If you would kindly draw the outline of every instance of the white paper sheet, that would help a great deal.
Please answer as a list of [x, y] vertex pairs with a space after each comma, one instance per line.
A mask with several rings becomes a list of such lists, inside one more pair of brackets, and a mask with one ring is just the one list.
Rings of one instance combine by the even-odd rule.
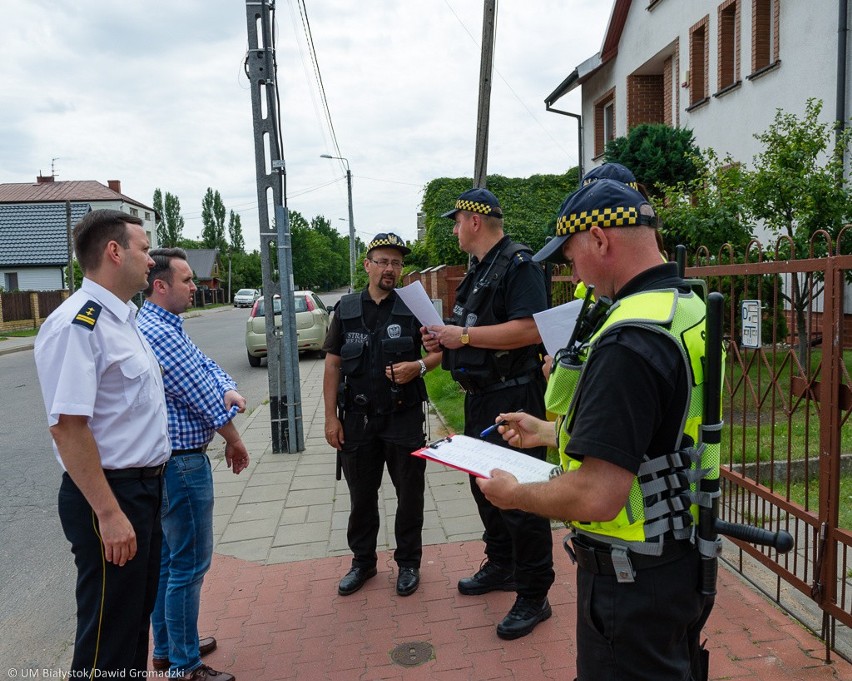
[[582, 300], [575, 300], [532, 315], [537, 326], [548, 355], [555, 356], [558, 350], [566, 346], [571, 336], [583, 302]]
[[416, 451], [411, 454], [429, 459], [450, 467], [470, 473], [478, 477], [490, 478], [492, 469], [501, 469], [511, 473], [522, 483], [541, 482], [561, 473], [560, 467], [514, 450], [481, 440], [463, 435], [453, 435]]
[[442, 326], [444, 323], [425, 291], [424, 287], [420, 281], [416, 281], [395, 291], [423, 326]]

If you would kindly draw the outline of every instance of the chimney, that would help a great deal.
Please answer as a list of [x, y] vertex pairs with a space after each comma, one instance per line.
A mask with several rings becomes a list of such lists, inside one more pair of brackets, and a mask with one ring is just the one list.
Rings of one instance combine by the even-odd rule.
[[117, 193], [121, 193], [121, 184], [120, 180], [108, 180], [107, 182], [109, 189]]
[[36, 177], [37, 185], [54, 182], [55, 177], [51, 176], [44, 176], [40, 174]]

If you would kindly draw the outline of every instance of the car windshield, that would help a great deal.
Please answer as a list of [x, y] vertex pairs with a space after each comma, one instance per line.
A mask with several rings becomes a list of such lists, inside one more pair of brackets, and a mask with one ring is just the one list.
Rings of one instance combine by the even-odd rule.
[[252, 289], [240, 289], [237, 293], [237, 295], [243, 295], [250, 296], [254, 295], [254, 290]]
[[[306, 299], [302, 296], [295, 296], [294, 299], [296, 313], [309, 311], [308, 310]], [[261, 317], [265, 316], [265, 302], [263, 298], [259, 298], [257, 302], [255, 317]], [[274, 308], [275, 314], [281, 314], [281, 302], [280, 298], [274, 298]]]

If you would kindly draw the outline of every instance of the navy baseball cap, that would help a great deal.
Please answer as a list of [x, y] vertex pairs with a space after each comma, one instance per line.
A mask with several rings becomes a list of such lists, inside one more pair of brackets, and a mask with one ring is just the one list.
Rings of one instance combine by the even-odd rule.
[[486, 189], [482, 188], [473, 188], [462, 193], [456, 201], [454, 208], [441, 215], [441, 217], [448, 218], [453, 218], [457, 211], [462, 210], [481, 214], [486, 216], [503, 217], [502, 209], [495, 195]]
[[395, 234], [390, 232], [386, 233], [381, 233], [377, 234], [367, 247], [367, 253], [376, 248], [382, 247], [387, 248], [393, 248], [399, 250], [403, 257], [407, 255], [412, 251], [405, 244], [404, 240]]
[[638, 190], [637, 180], [632, 172], [627, 168], [621, 164], [613, 162], [609, 162], [596, 167], [585, 174], [582, 181], [582, 185], [585, 186], [601, 179], [612, 179], [623, 183], [634, 189]]
[[546, 261], [563, 264], [562, 246], [571, 235], [598, 226], [603, 228], [636, 226], [641, 225], [656, 226], [657, 220], [653, 207], [639, 192], [620, 181], [605, 178], [591, 182], [567, 197], [561, 206], [555, 229], [555, 235], [532, 259], [537, 262]]

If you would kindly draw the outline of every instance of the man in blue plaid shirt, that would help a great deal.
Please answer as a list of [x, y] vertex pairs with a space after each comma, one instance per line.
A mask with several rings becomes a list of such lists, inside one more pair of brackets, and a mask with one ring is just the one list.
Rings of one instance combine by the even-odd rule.
[[235, 676], [214, 670], [201, 662], [201, 656], [215, 649], [216, 641], [211, 637], [199, 640], [197, 623], [203, 578], [211, 563], [213, 551], [212, 515], [214, 494], [211, 467], [206, 450], [216, 431], [226, 440], [225, 459], [236, 475], [248, 466], [249, 455], [232, 420], [237, 413], [245, 410], [246, 400], [236, 391], [236, 383], [217, 364], [198, 349], [184, 331], [181, 315], [191, 304], [194, 291], [193, 272], [182, 249], [155, 249], [149, 254], [156, 264], [149, 272], [146, 300], [137, 317], [137, 325], [150, 344], [162, 368], [172, 452], [164, 472], [162, 514], [163, 536], [161, 570], [157, 599], [152, 618], [154, 637], [153, 667], [157, 670], [169, 669], [170, 677], [194, 680], [233, 681]]

